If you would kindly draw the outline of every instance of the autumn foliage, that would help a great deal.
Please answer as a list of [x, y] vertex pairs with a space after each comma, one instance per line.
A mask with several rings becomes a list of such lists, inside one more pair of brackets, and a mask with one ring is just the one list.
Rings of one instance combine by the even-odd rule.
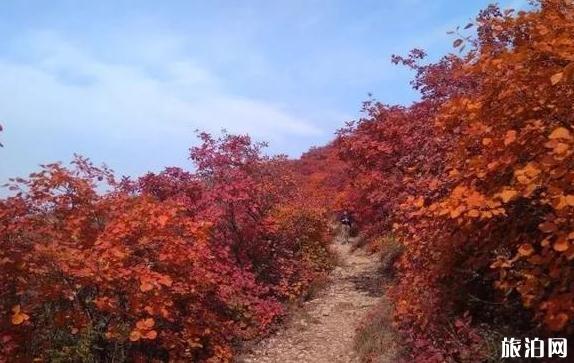
[[312, 203], [322, 206], [332, 213], [331, 214], [348, 206], [348, 201], [350, 197], [349, 171], [349, 165], [341, 159], [337, 149], [332, 143], [322, 147], [314, 147], [305, 153], [298, 159], [289, 161], [289, 166], [295, 176], [297, 183], [307, 198], [311, 198]]
[[362, 237], [371, 241], [391, 241], [400, 257], [394, 261], [397, 280], [387, 293], [393, 305], [393, 322], [407, 347], [406, 362], [476, 362], [500, 357], [491, 347], [500, 345], [500, 336], [574, 336], [574, 4], [568, 0], [539, 0], [527, 11], [504, 11], [493, 5], [480, 12], [475, 21], [458, 30], [453, 44], [460, 52], [447, 55], [435, 63], [423, 64], [425, 54], [421, 49], [392, 59], [417, 73], [411, 85], [421, 92], [421, 99], [409, 106], [393, 106], [373, 101], [365, 102], [364, 117], [340, 130], [334, 143], [308, 152], [299, 160], [263, 156], [260, 145], [243, 136], [226, 135], [219, 139], [200, 133], [201, 144], [191, 149], [190, 157], [197, 168], [192, 172], [173, 167], [135, 179], [117, 180], [111, 171], [78, 157], [71, 168], [52, 163], [28, 178], [12, 180], [14, 195], [0, 201], [0, 363], [11, 357], [18, 361], [160, 360], [217, 362], [230, 360], [238, 342], [264, 334], [283, 312], [283, 302], [300, 298], [315, 278], [329, 269], [332, 260], [327, 250], [329, 212], [343, 207], [352, 209], [360, 224]]
[[402, 241], [406, 250], [396, 264], [399, 278], [391, 293], [395, 304], [395, 323], [411, 347], [410, 359], [417, 361], [481, 361], [489, 358], [489, 333], [572, 336], [574, 329], [574, 194], [574, 107], [574, 3], [564, 0], [543, 0], [530, 11], [503, 11], [492, 5], [481, 12], [475, 22], [464, 28], [469, 32], [475, 29], [476, 35], [463, 36], [454, 42], [455, 47], [466, 48], [458, 55], [450, 54], [434, 64], [420, 65], [424, 52], [415, 49], [408, 57], [395, 57], [394, 61], [412, 68], [417, 73], [413, 85], [422, 92], [422, 100], [409, 107], [388, 106], [376, 103], [367, 103], [365, 118], [342, 130], [337, 144], [343, 158], [351, 164], [356, 206], [371, 224], [366, 234], [372, 238], [390, 232]]
[[303, 294], [311, 282], [331, 266], [326, 247], [328, 237], [323, 208], [305, 202], [284, 158], [263, 156], [260, 144], [252, 143], [249, 137], [226, 135], [219, 139], [200, 133], [201, 145], [191, 149], [190, 157], [197, 167], [193, 173], [175, 167], [134, 180], [117, 180], [109, 169], [96, 167], [84, 158], [77, 157], [71, 167], [51, 163], [26, 179], [14, 179], [10, 186], [14, 195], [0, 201], [0, 340], [0, 361], [207, 361], [218, 362], [231, 360], [236, 343], [265, 333], [283, 312], [283, 302], [296, 299]]

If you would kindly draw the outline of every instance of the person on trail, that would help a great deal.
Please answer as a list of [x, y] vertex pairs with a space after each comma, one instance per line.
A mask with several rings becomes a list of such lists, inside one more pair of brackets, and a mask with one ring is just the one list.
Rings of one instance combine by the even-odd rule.
[[342, 230], [344, 239], [343, 243], [349, 243], [349, 241], [352, 225], [353, 227], [354, 220], [351, 214], [348, 210], [345, 210], [342, 214], [340, 218], [340, 222], [342, 226]]
[[344, 210], [344, 211], [341, 216], [340, 221], [341, 224], [346, 225], [350, 227], [353, 223], [353, 218], [351, 214], [348, 210]]

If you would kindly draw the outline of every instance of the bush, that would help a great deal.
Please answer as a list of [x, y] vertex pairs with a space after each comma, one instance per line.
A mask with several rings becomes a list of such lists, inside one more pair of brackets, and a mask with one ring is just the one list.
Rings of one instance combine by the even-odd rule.
[[561, 0], [542, 0], [531, 11], [515, 14], [490, 5], [467, 28], [477, 25], [477, 37], [461, 35], [454, 45], [469, 49], [458, 56], [451, 54], [434, 64], [418, 65], [425, 53], [416, 49], [407, 58], [395, 57], [393, 61], [405, 64], [418, 72], [413, 85], [422, 92], [422, 100], [409, 107], [392, 107], [376, 103], [367, 103], [367, 117], [342, 130], [337, 144], [343, 157], [349, 162], [356, 195], [350, 199], [362, 212], [361, 219], [369, 221], [368, 236], [372, 239], [391, 231], [404, 243], [405, 251], [397, 262], [399, 279], [391, 294], [395, 302], [395, 317], [397, 326], [409, 344], [415, 361], [476, 361], [489, 356], [482, 324], [487, 324], [519, 334], [531, 331], [538, 336], [571, 335], [574, 330], [574, 289], [571, 262], [574, 257], [573, 230], [574, 191], [571, 184], [574, 164], [572, 100], [574, 93], [574, 4]]
[[229, 361], [238, 342], [266, 333], [283, 311], [282, 303], [305, 293], [311, 282], [330, 268], [325, 213], [319, 208], [299, 202], [306, 199], [293, 182], [283, 158], [270, 158], [260, 155], [261, 145], [251, 143], [248, 137], [227, 135], [219, 140], [201, 133], [203, 143], [190, 152], [198, 171], [191, 173], [171, 167], [158, 174], [149, 174], [135, 181], [125, 180], [117, 182], [110, 170], [93, 166], [87, 159], [76, 158], [73, 169], [52, 163], [28, 178], [14, 180], [12, 188], [17, 194], [0, 202], [0, 315], [10, 317], [0, 322], [1, 356], [20, 361], [46, 360], [53, 361]]
[[401, 349], [400, 336], [393, 327], [392, 306], [388, 300], [384, 299], [373, 308], [362, 321], [358, 328], [354, 340], [354, 348], [363, 362], [382, 363], [387, 363], [396, 362], [402, 354]]
[[389, 234], [376, 240], [378, 243], [376, 248], [381, 252], [381, 267], [384, 272], [388, 273], [392, 273], [394, 269], [394, 264], [403, 252], [404, 248], [403, 244], [392, 234]]

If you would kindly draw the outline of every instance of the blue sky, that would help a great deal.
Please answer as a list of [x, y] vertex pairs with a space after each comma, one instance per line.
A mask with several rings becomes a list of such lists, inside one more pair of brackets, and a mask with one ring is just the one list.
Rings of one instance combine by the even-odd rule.
[[[69, 161], [74, 153], [80, 153], [99, 163], [105, 162], [119, 174], [135, 176], [170, 165], [190, 167], [186, 150], [195, 143], [194, 129], [216, 132], [224, 128], [232, 132], [249, 133], [256, 139], [270, 141], [270, 152], [297, 156], [311, 146], [325, 144], [343, 123], [358, 116], [361, 105], [369, 92], [382, 102], [408, 104], [418, 97], [408, 86], [412, 73], [389, 62], [391, 54], [405, 54], [413, 47], [425, 48], [432, 59], [451, 51], [452, 36], [445, 33], [471, 19], [490, 1], [432, 0], [348, 0], [205, 1], [109, 0], [1, 0], [0, 5], [0, 122], [5, 130], [0, 136], [0, 183], [13, 176], [24, 176], [38, 169], [38, 164], [55, 161]], [[503, 7], [523, 8], [527, 0], [500, 1]]]

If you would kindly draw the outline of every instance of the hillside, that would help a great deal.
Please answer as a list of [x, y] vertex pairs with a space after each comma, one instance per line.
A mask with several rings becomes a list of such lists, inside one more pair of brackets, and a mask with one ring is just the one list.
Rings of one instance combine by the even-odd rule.
[[[539, 0], [527, 11], [504, 11], [493, 5], [482, 10], [473, 22], [453, 31], [455, 52], [429, 64], [424, 51], [415, 49], [405, 56], [394, 56], [393, 62], [414, 71], [413, 87], [421, 93], [421, 99], [407, 107], [368, 100], [361, 118], [346, 125], [328, 145], [311, 149], [297, 160], [265, 154], [264, 145], [244, 135], [198, 133], [199, 144], [189, 150], [190, 170], [173, 167], [138, 178], [123, 178], [79, 155], [72, 164], [50, 163], [28, 177], [10, 180], [11, 196], [0, 200], [0, 362], [334, 362], [494, 362], [503, 359], [503, 339], [565, 338], [574, 343], [574, 2], [567, 0]], [[343, 209], [354, 215], [351, 245], [343, 245], [337, 218]], [[566, 361], [564, 354], [548, 350], [548, 361]]]

